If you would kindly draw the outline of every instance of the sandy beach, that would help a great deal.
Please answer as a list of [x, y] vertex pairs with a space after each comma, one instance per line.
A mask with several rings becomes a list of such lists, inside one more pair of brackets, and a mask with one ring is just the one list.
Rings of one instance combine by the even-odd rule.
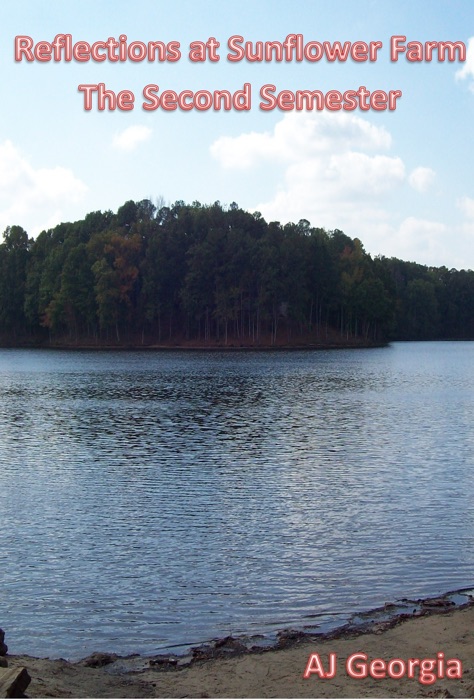
[[391, 626], [384, 623], [375, 623], [362, 633], [343, 632], [332, 638], [287, 639], [282, 648], [263, 651], [244, 652], [235, 640], [227, 640], [211, 659], [199, 660], [199, 652], [191, 663], [174, 666], [160, 658], [119, 658], [100, 667], [94, 667], [111, 660], [104, 655], [73, 663], [62, 660], [39, 659], [26, 656], [6, 656], [9, 668], [26, 667], [32, 680], [26, 692], [27, 697], [98, 697], [220, 698], [379, 697], [445, 697], [474, 698], [474, 605], [469, 605], [457, 610], [428, 612], [422, 615], [396, 620]]

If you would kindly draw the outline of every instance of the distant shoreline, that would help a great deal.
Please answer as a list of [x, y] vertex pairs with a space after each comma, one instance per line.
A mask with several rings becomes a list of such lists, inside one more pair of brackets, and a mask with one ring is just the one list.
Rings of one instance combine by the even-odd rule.
[[240, 351], [244, 352], [253, 351], [289, 351], [322, 350], [357, 349], [368, 349], [388, 347], [390, 342], [376, 343], [322, 343], [306, 344], [250, 345], [186, 344], [150, 344], [146, 345], [132, 344], [82, 344], [54, 343], [48, 344], [44, 343], [32, 344], [0, 344], [0, 349], [7, 349], [18, 350], [22, 349], [43, 350], [85, 350], [90, 351], [94, 350], [101, 351], [186, 351], [225, 352]]
[[0, 350], [22, 350], [26, 349], [35, 350], [86, 351], [138, 351], [161, 352], [165, 351], [180, 352], [267, 352], [298, 351], [348, 350], [367, 349], [377, 349], [390, 347], [394, 343], [430, 343], [437, 342], [441, 343], [456, 342], [474, 342], [474, 338], [443, 338], [439, 339], [413, 340], [397, 339], [381, 342], [340, 342], [293, 344], [264, 344], [256, 345], [234, 344], [223, 345], [217, 344], [200, 344], [188, 343], [152, 344], [122, 343], [118, 344], [62, 343], [10, 343], [0, 342]]

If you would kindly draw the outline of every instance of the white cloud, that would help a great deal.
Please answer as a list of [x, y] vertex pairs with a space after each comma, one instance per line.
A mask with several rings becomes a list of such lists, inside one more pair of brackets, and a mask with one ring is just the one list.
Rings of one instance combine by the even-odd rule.
[[409, 217], [402, 222], [398, 230], [393, 232], [393, 239], [403, 254], [401, 255], [397, 253], [397, 257], [429, 265], [460, 269], [472, 269], [472, 253], [474, 241], [474, 200], [465, 199], [470, 202], [467, 213], [472, 217], [461, 224], [453, 222], [447, 225], [442, 222]]
[[129, 152], [133, 151], [139, 144], [145, 142], [151, 137], [152, 129], [142, 125], [133, 125], [114, 135], [112, 146], [118, 150]]
[[467, 197], [463, 197], [457, 200], [457, 206], [464, 214], [468, 219], [474, 219], [474, 199]]
[[70, 169], [59, 166], [48, 168], [34, 168], [10, 140], [0, 143], [0, 229], [3, 230], [6, 226], [16, 224], [22, 225], [30, 235], [34, 235], [42, 230], [63, 220], [62, 206], [80, 202], [88, 188]]
[[396, 234], [397, 242], [404, 254], [404, 259], [436, 265], [443, 265], [446, 260], [447, 237], [449, 233], [447, 226], [440, 222], [422, 219], [411, 216], [403, 220]]
[[466, 78], [474, 78], [474, 37], [469, 38], [465, 61], [463, 67], [456, 72], [455, 76], [457, 80], [462, 80]]
[[435, 173], [432, 169], [425, 167], [416, 167], [410, 174], [408, 179], [409, 183], [413, 188], [419, 192], [423, 193], [429, 190], [435, 179]]
[[[402, 158], [390, 153], [391, 137], [386, 130], [354, 115], [329, 113], [293, 113], [285, 115], [271, 132], [243, 134], [234, 138], [220, 138], [211, 146], [211, 152], [223, 167], [236, 169], [271, 166], [281, 176], [276, 190], [264, 200], [253, 202], [250, 208], [260, 211], [268, 221], [275, 220], [285, 223], [306, 218], [314, 225], [329, 230], [337, 228], [344, 230], [347, 235], [360, 238], [368, 252], [412, 260], [429, 265], [460, 264], [468, 245], [467, 232], [418, 215], [413, 209], [416, 205], [416, 193], [426, 192], [435, 181], [436, 173], [431, 168], [418, 166], [408, 174]], [[465, 199], [459, 206], [474, 213], [474, 200]], [[453, 251], [453, 235], [456, 241], [456, 252]]]
[[219, 138], [211, 148], [212, 155], [226, 168], [245, 168], [273, 163], [282, 167], [282, 180], [278, 189], [270, 200], [255, 202], [255, 207], [267, 220], [295, 221], [305, 217], [315, 225], [329, 229], [340, 228], [354, 236], [388, 229], [388, 215], [384, 207], [384, 198], [401, 186], [405, 179], [405, 167], [401, 158], [386, 154], [391, 145], [391, 135], [382, 127], [378, 127], [355, 115], [327, 113], [289, 113], [278, 122], [272, 132], [242, 134], [235, 138]]
[[405, 168], [401, 158], [382, 155], [369, 156], [360, 152], [348, 151], [348, 152], [330, 157], [327, 172], [328, 177], [335, 178], [346, 197], [351, 194], [357, 194], [358, 198], [377, 195], [392, 189], [404, 180]]
[[457, 207], [463, 212], [465, 219], [456, 230], [456, 251], [458, 255], [458, 259], [455, 264], [458, 269], [465, 268], [474, 269], [472, 262], [472, 252], [474, 248], [474, 199], [466, 196], [456, 200]]
[[211, 153], [225, 168], [247, 168], [258, 164], [262, 159], [280, 162], [288, 162], [305, 160], [312, 155], [320, 155], [326, 153], [342, 153], [353, 148], [371, 151], [389, 149], [391, 144], [391, 135], [382, 127], [375, 127], [367, 121], [353, 115], [324, 113], [314, 115], [294, 112], [286, 115], [275, 127], [273, 133], [268, 132], [258, 133], [254, 132], [242, 134], [236, 137], [221, 137], [211, 145]]

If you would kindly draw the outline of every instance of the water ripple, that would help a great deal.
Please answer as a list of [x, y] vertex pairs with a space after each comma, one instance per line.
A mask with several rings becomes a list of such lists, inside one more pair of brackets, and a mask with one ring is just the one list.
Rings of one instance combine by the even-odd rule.
[[471, 584], [474, 560], [473, 407], [472, 343], [412, 343], [371, 351], [248, 353], [184, 353], [0, 351], [0, 504], [3, 521], [0, 539], [0, 611], [11, 652], [78, 658], [97, 649], [126, 653], [146, 653], [233, 633], [272, 632], [281, 627], [301, 627], [307, 617], [355, 612], [404, 596], [424, 596]]

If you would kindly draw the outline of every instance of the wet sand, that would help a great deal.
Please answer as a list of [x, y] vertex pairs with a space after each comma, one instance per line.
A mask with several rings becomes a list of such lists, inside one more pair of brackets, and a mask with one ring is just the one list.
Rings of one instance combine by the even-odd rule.
[[[72, 663], [62, 660], [39, 659], [23, 656], [7, 656], [9, 668], [26, 666], [32, 680], [26, 692], [27, 697], [98, 698], [107, 697], [214, 698], [385, 697], [453, 697], [474, 698], [474, 604], [455, 610], [435, 610], [411, 617], [403, 616], [389, 623], [375, 623], [362, 633], [340, 631], [332, 638], [310, 637], [284, 640], [283, 648], [248, 652], [243, 650], [237, 640], [228, 640], [213, 654], [217, 658], [198, 659], [206, 654], [196, 653], [192, 663], [174, 666], [159, 658], [140, 658], [118, 659], [97, 669], [82, 662]], [[378, 661], [365, 678], [351, 676], [364, 674], [363, 657], [358, 657], [347, 667], [347, 661], [353, 654], [366, 654], [368, 663], [378, 657], [388, 663], [395, 658], [403, 661], [392, 664], [391, 671], [381, 669], [382, 663]], [[408, 659], [435, 660], [424, 665], [428, 679], [420, 683], [420, 665], [412, 662], [410, 679]], [[404, 665], [407, 670], [401, 678], [374, 678], [373, 675], [400, 674]], [[86, 663], [99, 664], [110, 659], [100, 655]], [[434, 666], [434, 683], [430, 682], [429, 666]], [[333, 678], [321, 678], [322, 672], [331, 671]], [[311, 657], [308, 679], [302, 678]], [[331, 657], [336, 667], [330, 668]]]

